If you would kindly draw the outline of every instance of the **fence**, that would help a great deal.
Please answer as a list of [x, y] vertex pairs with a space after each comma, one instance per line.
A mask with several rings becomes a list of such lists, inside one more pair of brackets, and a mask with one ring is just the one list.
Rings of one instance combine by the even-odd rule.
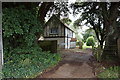
[[58, 47], [57, 40], [45, 40], [43, 41], [38, 41], [38, 45], [42, 48], [43, 51], [50, 51], [52, 53], [57, 53], [58, 51]]
[[[97, 51], [100, 51], [102, 53], [104, 49], [104, 53], [110, 55], [117, 55], [118, 51], [118, 49], [116, 45], [109, 45], [105, 46], [107, 47], [106, 49], [104, 44], [103, 47], [103, 49], [100, 48], [100, 46], [96, 48], [93, 48], [93, 53]], [[112, 52], [114, 53], [110, 54], [112, 50]]]
[[[98, 62], [101, 62], [102, 58], [102, 56], [106, 55], [111, 56], [118, 56], [118, 50], [116, 45], [110, 45], [106, 46], [107, 48], [106, 47], [105, 49], [105, 44], [103, 49], [100, 48], [102, 47], [98, 46], [96, 49], [94, 46], [92, 53], [94, 57], [95, 55], [95, 59], [96, 58]], [[103, 51], [104, 49], [104, 53], [103, 55]], [[114, 48], [113, 49], [113, 47], [114, 47]], [[112, 53], [111, 54], [111, 52], [112, 52]]]

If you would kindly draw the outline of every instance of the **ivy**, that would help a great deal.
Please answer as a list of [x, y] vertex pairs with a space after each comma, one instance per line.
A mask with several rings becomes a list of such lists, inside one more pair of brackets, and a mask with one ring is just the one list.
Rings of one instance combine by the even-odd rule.
[[36, 33], [40, 31], [43, 33], [43, 30], [40, 24], [39, 19], [38, 21], [36, 15], [34, 15], [32, 11], [25, 9], [24, 6], [18, 6], [20, 7], [10, 8], [4, 8], [3, 11], [3, 16], [2, 20], [3, 28], [3, 37], [4, 55], [4, 64], [2, 68], [2, 77], [5, 78], [29, 78], [34, 77], [34, 75], [38, 74], [43, 71], [47, 68], [55, 64], [61, 59], [60, 55], [56, 54], [50, 54], [50, 52], [42, 52], [42, 49], [38, 46], [37, 41]]
[[11, 50], [15, 52], [16, 50], [17, 49], [22, 51], [23, 54], [24, 52], [27, 53], [26, 50], [23, 49], [25, 49], [33, 46], [37, 44], [36, 42], [35, 42], [37, 38], [35, 34], [40, 31], [41, 31], [41, 33], [43, 32], [42, 28], [39, 21], [38, 21], [36, 16], [32, 14], [32, 12], [31, 11], [24, 8], [24, 6], [19, 6], [21, 7], [11, 8], [7, 8], [3, 9], [3, 17], [2, 21], [3, 27], [4, 47], [4, 51], [6, 51], [6, 53], [10, 53], [10, 47], [13, 49]]

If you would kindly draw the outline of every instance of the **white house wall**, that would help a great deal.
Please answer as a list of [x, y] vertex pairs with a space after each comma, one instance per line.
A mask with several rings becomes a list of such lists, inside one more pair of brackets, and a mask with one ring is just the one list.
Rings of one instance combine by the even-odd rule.
[[65, 49], [69, 49], [70, 47], [70, 42], [72, 35], [72, 31], [67, 28], [65, 28]]
[[75, 33], [73, 31], [73, 38], [75, 38]]
[[76, 46], [76, 41], [72, 42], [70, 42], [70, 48], [75, 48]]
[[67, 28], [65, 28], [65, 49], [67, 49]]

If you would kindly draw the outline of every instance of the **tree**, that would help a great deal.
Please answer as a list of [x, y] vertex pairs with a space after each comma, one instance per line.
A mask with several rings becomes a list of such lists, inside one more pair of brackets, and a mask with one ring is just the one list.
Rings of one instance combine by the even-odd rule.
[[44, 23], [45, 19], [47, 13], [54, 4], [54, 2], [44, 2], [40, 4], [42, 5], [39, 7], [38, 14], [37, 16], [40, 21], [41, 25], [44, 26], [45, 21]]
[[119, 18], [120, 12], [119, 8], [120, 10], [120, 3], [118, 2], [108, 2], [110, 3], [106, 2], [99, 3], [89, 2], [85, 2], [83, 3], [78, 3], [74, 4], [74, 8], [77, 9], [78, 9], [78, 11], [82, 10], [83, 8], [83, 12], [81, 20], [82, 22], [85, 18], [87, 21], [88, 24], [89, 22], [90, 26], [91, 24], [96, 33], [97, 39], [99, 40], [101, 47], [102, 45], [102, 43], [105, 39], [106, 43], [105, 45], [104, 52], [102, 53], [107, 53], [105, 52], [113, 54], [115, 50], [117, 47], [117, 42], [116, 42], [117, 40], [120, 36], [119, 37], [120, 33], [118, 27], [117, 21]]
[[[119, 25], [117, 24], [119, 20], [118, 21], [120, 14], [119, 15], [120, 11], [120, 2], [116, 3], [118, 2], [113, 2], [109, 3], [101, 3], [100, 5], [102, 9], [102, 13], [104, 22], [103, 23], [106, 29], [106, 33], [107, 35], [106, 39], [105, 48], [103, 49], [105, 49], [103, 53], [104, 53], [104, 55], [107, 53], [111, 53], [111, 54], [116, 52], [117, 46], [117, 40], [120, 36], [120, 31], [119, 33], [120, 28], [119, 30]], [[109, 9], [108, 7], [109, 5]]]
[[69, 24], [73, 21], [72, 20], [68, 18], [64, 18], [60, 20], [62, 21], [62, 22], [68, 25], [71, 25]]
[[83, 10], [81, 17], [75, 21], [74, 25], [79, 26], [83, 25], [82, 24], [81, 25], [82, 21], [86, 21], [85, 25], [91, 28], [95, 31], [96, 35], [97, 38], [101, 46], [101, 49], [103, 47], [103, 43], [105, 39], [106, 35], [105, 34], [105, 29], [103, 25], [103, 22], [101, 10], [99, 4], [100, 3], [94, 3], [90, 2], [92, 3], [86, 3], [88, 2], [80, 3], [78, 2], [74, 4], [74, 10], [78, 10], [74, 13], [76, 14], [76, 12], [81, 12], [79, 11]]
[[42, 33], [43, 31], [43, 30], [40, 24], [40, 23], [37, 18], [32, 12], [31, 10], [25, 9], [25, 7], [21, 5], [22, 6], [17, 7], [5, 8], [3, 8], [2, 22], [3, 26], [3, 38], [4, 52], [5, 56], [4, 57], [8, 56], [10, 57], [13, 53], [24, 54], [33, 53], [37, 53], [34, 51], [38, 51], [38, 52], [42, 49], [38, 46], [37, 41], [37, 37], [35, 36], [37, 32], [41, 31]]

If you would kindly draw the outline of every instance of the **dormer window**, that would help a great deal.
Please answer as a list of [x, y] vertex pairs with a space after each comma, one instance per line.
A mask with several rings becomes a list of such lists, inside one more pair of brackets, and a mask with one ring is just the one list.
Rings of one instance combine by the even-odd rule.
[[51, 34], [58, 34], [58, 28], [54, 27], [55, 28], [51, 28], [50, 33]]

